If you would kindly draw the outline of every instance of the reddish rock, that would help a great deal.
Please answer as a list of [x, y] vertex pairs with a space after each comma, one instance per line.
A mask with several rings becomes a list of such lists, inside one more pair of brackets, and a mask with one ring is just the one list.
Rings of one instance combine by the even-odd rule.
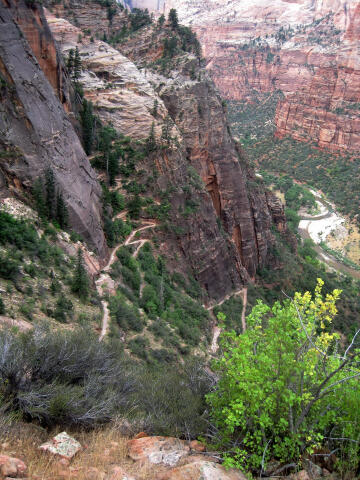
[[4, 455], [0, 455], [0, 472], [3, 477], [17, 477], [19, 478], [24, 477], [27, 471], [27, 467], [25, 463], [21, 460], [17, 458]]
[[196, 440], [192, 440], [189, 445], [191, 449], [197, 452], [204, 452], [206, 449], [205, 445], [202, 443]]
[[154, 437], [144, 437], [137, 439], [130, 440], [128, 443], [129, 455], [133, 460], [147, 460], [151, 463], [156, 464], [164, 464], [170, 466], [176, 465], [181, 458], [189, 454], [190, 448], [185, 444], [187, 442], [171, 437], [152, 436]]
[[[172, 73], [164, 84], [162, 78], [150, 71], [145, 76], [134, 65], [139, 64], [143, 69], [145, 60], [148, 65], [162, 56], [163, 40], [161, 37], [155, 46], [152, 28], [142, 29], [141, 35], [127, 38], [119, 48], [121, 54], [109, 45], [95, 39], [93, 43], [87, 38], [79, 43], [77, 34], [88, 28], [91, 17], [96, 15], [96, 7], [89, 3], [85, 9], [80, 3], [75, 5], [71, 17], [69, 11], [56, 7], [57, 14], [68, 16], [68, 21], [49, 14], [48, 19], [51, 29], [66, 53], [70, 47], [78, 46], [83, 59], [83, 73], [81, 80], [86, 98], [93, 101], [94, 110], [104, 123], [111, 121], [115, 129], [124, 135], [145, 139], [148, 135], [153, 121], [157, 139], [161, 143], [161, 132], [165, 127], [166, 119], [171, 122], [171, 134], [177, 141], [176, 146], [155, 152], [144, 160], [142, 167], [146, 171], [157, 171], [157, 190], [172, 189], [170, 221], [177, 231], [173, 238], [167, 235], [159, 239], [171, 268], [181, 265], [192, 270], [195, 277], [211, 299], [221, 300], [232, 292], [237, 291], [254, 278], [257, 268], [265, 266], [278, 266], [276, 258], [271, 252], [275, 239], [271, 229], [274, 222], [280, 231], [286, 230], [284, 212], [277, 207], [273, 211], [271, 197], [262, 186], [257, 184], [255, 175], [249, 168], [240, 150], [234, 143], [229, 133], [224, 106], [212, 81], [192, 55], [184, 59], [178, 68], [182, 71]], [[184, 215], [188, 202], [188, 196], [196, 207], [191, 215]], [[154, 117], [151, 112], [155, 99], [158, 103], [158, 114]], [[73, 21], [73, 14], [77, 18], [78, 29], [69, 23]], [[180, 185], [184, 185], [192, 191], [185, 194]], [[114, 88], [108, 89], [108, 82], [112, 82]], [[170, 264], [177, 255], [176, 265]], [[179, 75], [184, 76], [184, 80], [178, 81]], [[103, 72], [108, 73], [105, 81]], [[133, 61], [128, 61], [124, 55]]]
[[145, 438], [143, 437], [148, 437], [149, 435], [144, 432], [140, 432], [134, 436], [134, 439]]
[[181, 467], [175, 468], [165, 473], [159, 477], [159, 480], [246, 480], [246, 476], [239, 471], [231, 469], [227, 471], [223, 466], [207, 461], [200, 461], [185, 465]]

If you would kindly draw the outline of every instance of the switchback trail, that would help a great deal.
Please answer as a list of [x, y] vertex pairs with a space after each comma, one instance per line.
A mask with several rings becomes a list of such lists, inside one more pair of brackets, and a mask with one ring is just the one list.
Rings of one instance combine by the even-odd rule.
[[[242, 298], [243, 302], [241, 318], [243, 332], [246, 330], [246, 319], [247, 297], [247, 287], [245, 287], [233, 293], [228, 295], [218, 303], [206, 309], [211, 312], [211, 314], [216, 322], [217, 319], [213, 313], [213, 309], [217, 306], [222, 305], [225, 301], [229, 299], [233, 296], [237, 296], [242, 294]], [[215, 323], [213, 328], [212, 343], [211, 341], [210, 353], [214, 354], [218, 351], [218, 339], [221, 333], [221, 328]]]
[[[123, 246], [134, 245], [139, 244], [131, 256], [136, 257], [139, 251], [144, 244], [150, 240], [145, 239], [141, 239], [133, 241], [133, 239], [138, 232], [151, 228], [156, 227], [156, 223], [148, 221], [144, 221], [145, 225], [134, 230], [125, 240], [125, 241], [115, 246], [111, 253], [109, 260], [106, 265], [102, 270], [99, 277], [95, 282], [96, 288], [99, 295], [103, 295], [103, 285], [113, 282], [108, 272], [109, 272], [113, 263], [117, 260], [116, 254], [119, 248]], [[103, 310], [102, 325], [101, 332], [99, 336], [99, 342], [103, 339], [107, 333], [110, 315], [109, 306], [107, 300], [102, 300], [101, 302]], [[113, 218], [116, 219], [126, 217], [127, 212], [125, 210]]]

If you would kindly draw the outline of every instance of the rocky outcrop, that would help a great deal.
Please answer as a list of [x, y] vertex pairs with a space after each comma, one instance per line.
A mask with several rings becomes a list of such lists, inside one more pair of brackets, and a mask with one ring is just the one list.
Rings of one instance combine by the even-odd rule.
[[[100, 186], [71, 124], [57, 95], [61, 81], [55, 81], [56, 71], [59, 75], [59, 69], [50, 62], [49, 69], [42, 69], [20, 27], [25, 20], [17, 23], [15, 19], [21, 15], [24, 20], [27, 11], [30, 19], [34, 12], [23, 3], [7, 3], [0, 6], [0, 73], [1, 77], [0, 102], [0, 171], [6, 182], [6, 189], [22, 198], [26, 198], [35, 180], [49, 167], [53, 170], [57, 187], [62, 193], [69, 212], [70, 224], [103, 258], [106, 254], [106, 246], [101, 224]], [[31, 20], [28, 24], [27, 35], [35, 45], [37, 39], [43, 38], [38, 31], [31, 35]], [[49, 57], [42, 59], [46, 66], [48, 58], [54, 59], [53, 54], [57, 49], [48, 47]], [[48, 31], [46, 38], [47, 45], [51, 45], [51, 35]], [[40, 12], [36, 18], [42, 19], [40, 23], [47, 23]], [[46, 71], [55, 88], [55, 92], [46, 76]], [[43, 50], [40, 44], [38, 53]]]
[[286, 98], [279, 103], [276, 116], [277, 136], [290, 135], [298, 140], [317, 142], [319, 146], [339, 151], [360, 151], [359, 103], [360, 99], [360, 73], [358, 44], [360, 25], [360, 5], [358, 1], [334, 0], [315, 2], [309, 0], [287, 1], [282, 0], [245, 2], [237, 0], [223, 1], [218, 0], [178, 1], [168, 0], [159, 8], [166, 12], [173, 7], [177, 9], [181, 21], [192, 26], [196, 30], [201, 41], [209, 72], [223, 96], [228, 99], [239, 100], [251, 98], [252, 89], [262, 92], [281, 90]]
[[[177, 267], [182, 264], [189, 265], [195, 276], [211, 298], [219, 299], [253, 278], [258, 266], [273, 262], [269, 251], [274, 240], [271, 231], [273, 215], [279, 215], [278, 205], [273, 212], [271, 201], [263, 190], [259, 189], [240, 152], [235, 145], [229, 133], [221, 100], [208, 76], [199, 65], [198, 59], [188, 54], [176, 60], [176, 67], [166, 76], [147, 66], [151, 62], [155, 63], [162, 55], [163, 38], [149, 26], [120, 44], [122, 53], [103, 42], [86, 36], [79, 41], [80, 30], [64, 19], [57, 18], [49, 12], [48, 22], [65, 55], [70, 48], [78, 47], [84, 68], [80, 79], [87, 99], [92, 100], [97, 113], [105, 123], [111, 122], [120, 133], [141, 140], [148, 138], [153, 123], [159, 148], [137, 163], [137, 169], [149, 172], [156, 170], [156, 182], [152, 186], [154, 198], [159, 202], [161, 193], [172, 191], [169, 197], [172, 209], [162, 244], [165, 252], [173, 259], [183, 254], [183, 261], [176, 261]], [[85, 4], [86, 14], [77, 9], [77, 20], [82, 28], [91, 12], [92, 4]], [[156, 101], [156, 114], [153, 108]]]
[[42, 70], [55, 91], [64, 107], [69, 112], [71, 108], [70, 103], [71, 90], [69, 81], [59, 51], [49, 28], [42, 8], [38, 8], [35, 3], [31, 8], [26, 8], [22, 0], [13, 0], [11, 3], [13, 18], [20, 27], [26, 39]]

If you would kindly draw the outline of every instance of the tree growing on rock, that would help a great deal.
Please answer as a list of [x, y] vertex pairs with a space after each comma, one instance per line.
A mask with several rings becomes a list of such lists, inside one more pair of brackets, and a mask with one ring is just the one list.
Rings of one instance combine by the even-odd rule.
[[177, 29], [179, 25], [177, 12], [176, 9], [172, 8], [169, 12], [168, 19], [169, 22], [171, 27], [173, 30]]

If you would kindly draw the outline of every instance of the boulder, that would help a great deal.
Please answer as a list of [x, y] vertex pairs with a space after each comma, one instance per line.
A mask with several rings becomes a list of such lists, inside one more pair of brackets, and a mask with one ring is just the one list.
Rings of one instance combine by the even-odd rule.
[[63, 432], [52, 438], [49, 442], [43, 444], [38, 448], [41, 450], [52, 453], [52, 454], [61, 456], [63, 458], [70, 460], [82, 447], [80, 443], [72, 437], [65, 432]]
[[237, 470], [231, 469], [227, 470], [222, 466], [213, 462], [203, 461], [199, 461], [193, 463], [187, 464], [181, 467], [178, 467], [168, 471], [161, 475], [158, 480], [246, 480], [244, 474]]
[[26, 464], [21, 460], [17, 458], [4, 455], [0, 455], [0, 474], [2, 477], [21, 478], [25, 476], [27, 469]]
[[175, 466], [181, 458], [189, 454], [191, 448], [185, 443], [187, 442], [171, 437], [153, 436], [151, 437], [144, 437], [131, 440], [128, 442], [129, 456], [134, 460], [147, 460], [151, 463], [156, 464], [163, 464], [169, 466]]
[[114, 465], [108, 474], [104, 479], [105, 480], [134, 480], [134, 478], [129, 476], [120, 466]]
[[196, 440], [192, 440], [189, 445], [191, 449], [197, 452], [204, 452], [206, 448], [204, 444]]
[[309, 475], [306, 470], [302, 470], [298, 472], [293, 474], [288, 477], [286, 477], [290, 480], [311, 480], [310, 476]]

